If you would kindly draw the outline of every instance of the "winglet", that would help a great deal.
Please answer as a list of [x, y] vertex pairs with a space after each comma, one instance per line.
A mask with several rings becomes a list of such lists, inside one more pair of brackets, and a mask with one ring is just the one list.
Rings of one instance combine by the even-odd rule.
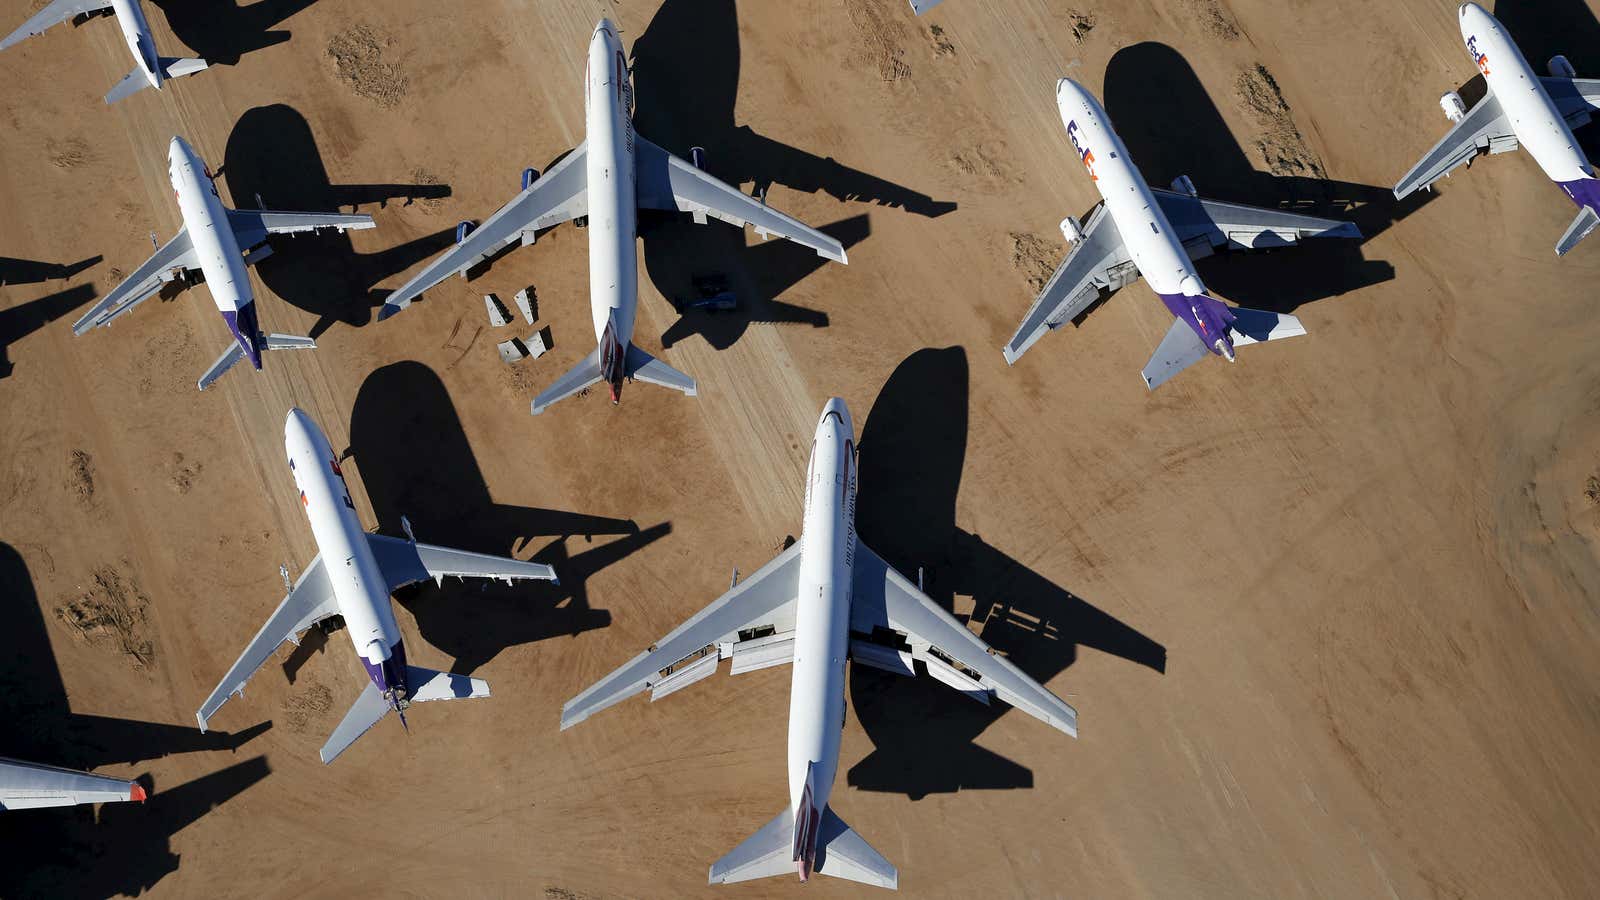
[[135, 781], [130, 786], [129, 801], [137, 801], [141, 803], [145, 802], [147, 798], [147, 793], [143, 787]]

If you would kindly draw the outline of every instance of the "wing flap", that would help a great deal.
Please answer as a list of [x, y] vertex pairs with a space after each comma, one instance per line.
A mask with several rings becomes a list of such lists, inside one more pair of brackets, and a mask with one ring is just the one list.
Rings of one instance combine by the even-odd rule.
[[464, 272], [498, 250], [516, 241], [531, 243], [536, 232], [587, 214], [587, 191], [585, 161], [588, 147], [583, 142], [453, 247], [437, 257], [386, 299], [380, 318], [385, 318], [406, 307], [421, 294], [452, 274]]
[[228, 221], [240, 246], [247, 249], [259, 245], [268, 235], [314, 232], [330, 229], [343, 233], [349, 230], [359, 230], [376, 227], [373, 218], [367, 215], [253, 210], [227, 210]]
[[52, 27], [75, 16], [112, 7], [110, 0], [54, 0], [32, 16], [13, 32], [0, 41], [0, 50], [6, 49], [28, 38], [42, 33]]
[[368, 533], [366, 537], [391, 592], [409, 584], [427, 580], [439, 581], [446, 577], [470, 577], [494, 579], [509, 583], [515, 580], [541, 580], [558, 581], [553, 568], [545, 564], [521, 561], [506, 557], [460, 550]]
[[868, 636], [883, 628], [904, 635], [913, 658], [947, 666], [1016, 708], [1072, 736], [1077, 737], [1077, 714], [1075, 710], [991, 648], [948, 612], [942, 609], [862, 542], [858, 541], [853, 572], [852, 631]]
[[1015, 333], [1002, 350], [1009, 365], [1013, 364], [1044, 334], [1071, 321], [1102, 296], [1102, 291], [1115, 290], [1139, 276], [1103, 201], [1090, 214], [1082, 229], [1082, 238], [1075, 244], [1034, 301]]
[[846, 252], [839, 241], [711, 176], [683, 159], [676, 157], [644, 138], [636, 137], [638, 201], [641, 207], [689, 212], [700, 218], [709, 216], [739, 227], [752, 226], [760, 236], [776, 235], [812, 249], [821, 257], [847, 264]]
[[138, 304], [159, 292], [163, 285], [173, 280], [175, 271], [199, 269], [199, 262], [186, 228], [181, 230], [121, 283], [73, 324], [74, 334], [81, 335], [93, 327], [104, 326], [130, 311]]
[[1460, 121], [1401, 178], [1394, 188], [1395, 198], [1401, 199], [1419, 189], [1428, 187], [1457, 168], [1470, 162], [1482, 152], [1493, 151], [1497, 148], [1512, 149], [1504, 144], [1507, 138], [1514, 140], [1514, 133], [1496, 98], [1491, 93], [1485, 95]]
[[1352, 222], [1327, 219], [1281, 210], [1192, 197], [1185, 194], [1152, 188], [1153, 193], [1169, 222], [1192, 257], [1199, 258], [1217, 249], [1257, 249], [1287, 246], [1308, 238], [1361, 238], [1359, 228]]
[[241, 655], [197, 712], [196, 717], [200, 730], [205, 733], [208, 721], [232, 695], [241, 693], [248, 679], [261, 668], [285, 640], [297, 641], [298, 634], [325, 618], [338, 614], [339, 609], [320, 554], [301, 575], [289, 593], [247, 646]]
[[702, 665], [712, 669], [723, 656], [733, 654], [742, 642], [794, 630], [794, 603], [798, 588], [800, 546], [797, 542], [647, 649], [566, 703], [563, 707], [561, 725], [563, 730], [633, 695], [672, 678], [687, 667]]

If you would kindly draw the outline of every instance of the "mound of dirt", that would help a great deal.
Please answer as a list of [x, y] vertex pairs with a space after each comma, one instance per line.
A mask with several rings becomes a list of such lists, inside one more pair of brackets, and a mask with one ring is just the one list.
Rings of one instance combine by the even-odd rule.
[[95, 491], [95, 470], [92, 457], [89, 453], [81, 449], [71, 450], [69, 466], [70, 470], [69, 483], [70, 489], [83, 505], [93, 505]]
[[1266, 67], [1258, 63], [1243, 70], [1236, 80], [1236, 94], [1256, 120], [1262, 132], [1255, 143], [1269, 171], [1276, 175], [1293, 175], [1321, 178], [1326, 176], [1321, 160], [1307, 147], [1276, 81]]
[[146, 610], [150, 601], [132, 578], [126, 578], [113, 566], [101, 566], [94, 571], [91, 586], [81, 595], [55, 608], [55, 616], [76, 638], [92, 645], [107, 645], [130, 658], [136, 668], [144, 669], [154, 665], [156, 657], [153, 641], [148, 637]]
[[1050, 243], [1034, 234], [1013, 232], [1009, 236], [1012, 243], [1012, 265], [1023, 274], [1031, 288], [1037, 293], [1047, 283], [1055, 268], [1053, 260], [1056, 254]]
[[326, 53], [333, 61], [337, 77], [358, 95], [385, 107], [394, 107], [406, 95], [408, 82], [407, 76], [401, 66], [385, 59], [385, 51], [393, 42], [388, 36], [366, 24], [358, 24], [338, 33], [328, 42]]

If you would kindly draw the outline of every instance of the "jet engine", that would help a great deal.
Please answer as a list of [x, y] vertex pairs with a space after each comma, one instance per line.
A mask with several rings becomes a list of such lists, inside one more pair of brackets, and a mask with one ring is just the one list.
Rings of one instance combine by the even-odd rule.
[[690, 148], [690, 161], [695, 168], [703, 171], [705, 167], [706, 152], [703, 147], [695, 146]]
[[1179, 175], [1171, 184], [1171, 189], [1175, 192], [1183, 194], [1193, 198], [1197, 197], [1197, 191], [1190, 177], [1186, 175]]
[[1060, 230], [1065, 240], [1072, 245], [1078, 244], [1083, 238], [1083, 232], [1080, 222], [1075, 217], [1069, 216], [1060, 221]]
[[1464, 102], [1457, 92], [1451, 91], [1441, 96], [1439, 103], [1442, 110], [1448, 119], [1453, 123], [1459, 122], [1465, 117], [1467, 110]]
[[464, 241], [469, 234], [476, 228], [475, 224], [469, 220], [459, 222], [456, 228], [456, 241], [458, 244]]
[[523, 170], [521, 178], [521, 190], [526, 191], [540, 176], [540, 172], [535, 168], [530, 167]]
[[1575, 69], [1565, 56], [1559, 54], [1550, 58], [1547, 64], [1547, 68], [1551, 76], [1560, 78], [1573, 79], [1577, 74]]

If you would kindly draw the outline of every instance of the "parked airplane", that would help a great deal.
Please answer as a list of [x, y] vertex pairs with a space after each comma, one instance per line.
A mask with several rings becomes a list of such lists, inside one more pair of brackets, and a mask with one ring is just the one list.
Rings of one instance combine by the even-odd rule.
[[920, 15], [938, 5], [944, 0], [910, 0], [910, 4], [915, 14]]
[[174, 137], [169, 146], [169, 175], [185, 227], [73, 325], [74, 334], [81, 335], [95, 326], [107, 326], [186, 271], [200, 270], [235, 340], [197, 382], [202, 391], [242, 358], [248, 358], [255, 369], [260, 370], [263, 350], [313, 349], [316, 343], [308, 337], [261, 332], [246, 267], [269, 257], [273, 249], [265, 243], [269, 234], [294, 233], [333, 228], [342, 231], [375, 227], [371, 216], [227, 209], [220, 202], [210, 170], [182, 138]]
[[1141, 374], [1151, 390], [1210, 353], [1235, 361], [1235, 347], [1306, 333], [1295, 316], [1229, 306], [1210, 296], [1191, 263], [1223, 248], [1279, 248], [1309, 237], [1361, 237], [1355, 224], [1277, 210], [1199, 198], [1188, 176], [1180, 176], [1169, 191], [1147, 186], [1101, 105], [1088, 91], [1068, 78], [1057, 81], [1057, 104], [1070, 141], [1103, 198], [1082, 224], [1069, 215], [1059, 226], [1073, 249], [1053, 274], [1002, 352], [1010, 365], [1047, 332], [1071, 321], [1102, 296], [1143, 276], [1176, 319]]
[[410, 666], [388, 595], [403, 586], [431, 578], [441, 582], [446, 576], [490, 578], [507, 581], [529, 579], [557, 581], [551, 566], [417, 543], [403, 518], [406, 540], [363, 532], [337, 458], [324, 435], [305, 412], [291, 408], [285, 423], [285, 451], [320, 552], [196, 714], [200, 731], [232, 694], [242, 694], [244, 685], [285, 640], [297, 643], [299, 633], [332, 616], [342, 616], [351, 640], [371, 681], [320, 751], [327, 764], [392, 710], [405, 725], [405, 710], [414, 702], [490, 696], [484, 680]]
[[1484, 153], [1495, 154], [1525, 147], [1546, 175], [1576, 204], [1580, 212], [1554, 248], [1562, 256], [1600, 224], [1600, 180], [1570, 129], [1588, 124], [1592, 113], [1600, 107], [1600, 79], [1575, 79], [1575, 70], [1565, 57], [1557, 54], [1548, 61], [1549, 78], [1537, 76], [1501, 24], [1476, 3], [1463, 3], [1458, 10], [1458, 24], [1466, 49], [1486, 81], [1486, 94], [1470, 111], [1456, 91], [1447, 92], [1440, 98], [1441, 109], [1454, 126], [1394, 187], [1395, 198], [1402, 198], [1441, 179]]
[[140, 0], [54, 0], [27, 20], [23, 25], [0, 42], [0, 50], [42, 33], [50, 27], [78, 16], [112, 10], [137, 64], [104, 98], [109, 105], [148, 87], [160, 89], [164, 81], [205, 70], [208, 64], [204, 59], [163, 57], [158, 55]]
[[802, 537], [755, 573], [640, 654], [567, 703], [562, 710], [563, 730], [647, 688], [653, 701], [714, 673], [720, 659], [732, 657], [731, 674], [793, 662], [788, 741], [789, 807], [709, 869], [711, 883], [743, 881], [797, 870], [802, 882], [813, 872], [891, 888], [897, 886], [897, 870], [839, 819], [829, 806], [844, 721], [845, 658], [902, 675], [916, 675], [918, 661], [929, 675], [982, 702], [996, 697], [1075, 737], [1077, 712], [1008, 661], [857, 539], [854, 521], [857, 485], [853, 422], [844, 401], [836, 398], [827, 402], [816, 429], [807, 478]]
[[753, 225], [760, 236], [775, 234], [814, 249], [821, 257], [848, 262], [841, 243], [702, 172], [703, 152], [695, 147], [692, 164], [670, 154], [633, 131], [631, 78], [615, 25], [602, 19], [589, 42], [585, 82], [586, 140], [542, 175], [532, 168], [523, 171], [522, 192], [473, 231], [467, 222], [458, 227], [458, 244], [428, 265], [387, 299], [380, 320], [405, 308], [423, 292], [454, 273], [461, 274], [510, 243], [532, 244], [538, 231], [572, 219], [588, 226], [592, 317], [598, 348], [531, 402], [532, 414], [601, 381], [608, 383], [613, 404], [619, 402], [624, 379], [635, 379], [696, 395], [695, 381], [632, 344], [637, 303], [636, 225], [638, 208], [691, 212], [700, 224], [709, 216], [738, 226]]
[[134, 800], [144, 802], [147, 792], [138, 783], [78, 771], [0, 757], [0, 811]]

